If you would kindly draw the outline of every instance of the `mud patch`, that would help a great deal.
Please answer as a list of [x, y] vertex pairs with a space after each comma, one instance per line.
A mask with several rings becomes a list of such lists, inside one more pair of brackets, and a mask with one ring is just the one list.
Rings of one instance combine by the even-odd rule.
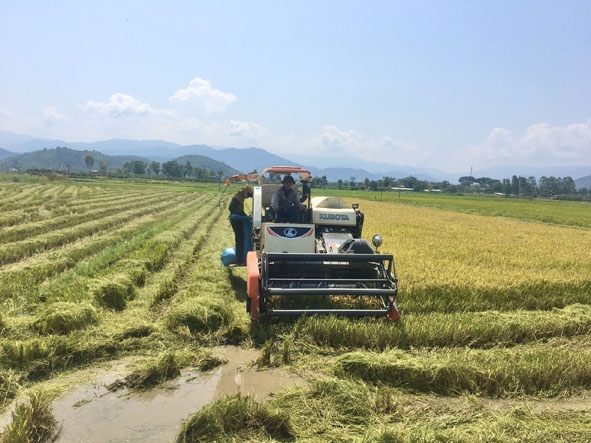
[[80, 387], [67, 393], [54, 402], [54, 414], [56, 419], [62, 426], [62, 433], [59, 442], [160, 442], [168, 442], [173, 440], [184, 419], [208, 403], [216, 399], [239, 392], [244, 395], [250, 395], [259, 400], [267, 398], [290, 387], [307, 385], [306, 380], [280, 369], [258, 370], [251, 364], [261, 355], [259, 350], [246, 350], [236, 347], [223, 347], [215, 350], [216, 356], [226, 359], [228, 363], [206, 374], [196, 371], [184, 371], [179, 378], [147, 392], [131, 392], [127, 389], [111, 392], [105, 387], [118, 379], [119, 375], [108, 374], [99, 378], [91, 385]]

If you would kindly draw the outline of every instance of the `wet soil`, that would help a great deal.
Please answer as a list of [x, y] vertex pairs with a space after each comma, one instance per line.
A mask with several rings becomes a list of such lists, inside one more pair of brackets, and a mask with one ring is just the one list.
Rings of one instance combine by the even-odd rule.
[[[53, 402], [54, 417], [62, 427], [59, 443], [146, 442], [171, 442], [185, 419], [213, 400], [238, 393], [250, 395], [259, 400], [265, 399], [290, 387], [308, 385], [304, 379], [281, 369], [258, 370], [252, 364], [260, 355], [260, 351], [242, 349], [238, 347], [224, 347], [216, 349], [216, 356], [223, 358], [229, 362], [207, 373], [191, 370], [183, 371], [180, 377], [152, 390], [143, 392], [133, 392], [123, 389], [112, 392], [107, 389], [108, 385], [124, 377], [129, 371], [125, 362], [119, 362], [109, 370], [99, 375], [95, 369], [92, 373], [95, 378], [89, 383], [73, 387]], [[78, 380], [89, 377], [79, 374]]]
[[[306, 380], [281, 368], [259, 370], [253, 364], [262, 351], [235, 347], [221, 347], [215, 349], [214, 354], [228, 363], [206, 373], [195, 370], [184, 370], [180, 377], [151, 390], [141, 392], [124, 389], [109, 391], [108, 386], [130, 374], [130, 361], [113, 362], [109, 367], [95, 368], [78, 372], [53, 381], [58, 386], [67, 387], [64, 393], [53, 402], [54, 415], [62, 430], [58, 443], [71, 443], [138, 442], [155, 443], [172, 442], [183, 421], [207, 404], [219, 398], [239, 393], [263, 400], [288, 388], [308, 385]], [[528, 409], [535, 413], [550, 411], [561, 412], [588, 410], [591, 406], [591, 393], [573, 398], [563, 399], [485, 399], [470, 397], [448, 398], [424, 396], [416, 400], [424, 407], [449, 414], [449, 409], [472, 411], [476, 408], [502, 413], [519, 407]], [[11, 414], [9, 410], [0, 416], [0, 430], [11, 422]]]

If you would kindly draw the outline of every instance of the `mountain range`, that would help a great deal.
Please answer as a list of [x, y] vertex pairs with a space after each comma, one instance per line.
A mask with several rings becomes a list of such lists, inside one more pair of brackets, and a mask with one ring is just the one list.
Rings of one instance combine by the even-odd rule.
[[[445, 180], [455, 184], [460, 176], [468, 176], [470, 172], [452, 173], [436, 169], [394, 165], [382, 162], [371, 162], [356, 158], [314, 158], [314, 165], [295, 162], [257, 147], [245, 148], [215, 148], [205, 145], [183, 145], [159, 140], [138, 140], [116, 139], [86, 143], [46, 139], [0, 131], [0, 160], [14, 157], [15, 155], [59, 147], [67, 147], [73, 150], [95, 152], [107, 156], [103, 161], [111, 168], [113, 164], [117, 164], [138, 159], [161, 162], [175, 160], [184, 165], [187, 156], [202, 156], [220, 163], [212, 163], [212, 168], [237, 170], [245, 173], [259, 171], [268, 166], [277, 165], [294, 165], [304, 167], [310, 170], [313, 176], [326, 176], [329, 181], [348, 180], [353, 177], [355, 181], [376, 180], [385, 177], [403, 178], [411, 175], [421, 180], [436, 182]], [[569, 176], [576, 180], [591, 176], [591, 166], [530, 167], [522, 165], [496, 166], [476, 172], [475, 177], [510, 178], [514, 175], [539, 178], [543, 176], [565, 177]], [[85, 165], [79, 169], [87, 169]]]

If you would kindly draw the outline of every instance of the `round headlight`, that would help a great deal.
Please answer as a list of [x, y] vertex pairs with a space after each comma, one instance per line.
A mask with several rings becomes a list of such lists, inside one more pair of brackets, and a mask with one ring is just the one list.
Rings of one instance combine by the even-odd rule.
[[381, 246], [382, 244], [382, 240], [381, 236], [377, 235], [374, 235], [372, 238], [372, 244], [377, 248]]

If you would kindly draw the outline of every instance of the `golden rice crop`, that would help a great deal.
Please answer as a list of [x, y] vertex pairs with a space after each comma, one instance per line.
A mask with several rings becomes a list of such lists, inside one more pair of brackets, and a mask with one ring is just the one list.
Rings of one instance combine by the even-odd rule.
[[[60, 373], [129, 355], [148, 361], [142, 372], [131, 373], [128, 382], [139, 376], [146, 387], [176, 375], [183, 367], [207, 368], [220, 362], [212, 357], [200, 363], [194, 356], [208, 354], [214, 345], [232, 344], [260, 348], [261, 379], [268, 365], [294, 371], [311, 381], [309, 387], [280, 393], [268, 401], [254, 402], [249, 398], [223, 398], [193, 416], [178, 433], [179, 442], [224, 435], [229, 440], [283, 438], [307, 441], [475, 441], [499, 441], [511, 434], [514, 441], [578, 440], [589, 421], [589, 413], [494, 410], [482, 405], [499, 397], [511, 397], [513, 401], [566, 396], [566, 405], [578, 393], [588, 394], [591, 384], [591, 255], [591, 229], [576, 227], [576, 215], [563, 225], [465, 213], [386, 202], [360, 201], [365, 217], [364, 238], [380, 233], [385, 241], [380, 251], [395, 254], [400, 290], [398, 302], [403, 315], [397, 324], [380, 319], [323, 317], [250, 322], [245, 309], [245, 268], [222, 268], [218, 255], [234, 242], [226, 211], [216, 209], [217, 189], [189, 185], [113, 182], [108, 185], [64, 182], [57, 184], [0, 183], [0, 239], [28, 237], [0, 251], [31, 245], [25, 252], [6, 258], [0, 272], [0, 409], [30, 388], [42, 387]], [[235, 427], [236, 417], [246, 422], [247, 426]], [[461, 210], [469, 211], [470, 200], [465, 199]], [[521, 203], [512, 200], [510, 215]], [[430, 200], [445, 207], [446, 199]]]
[[403, 310], [423, 311], [454, 311], [522, 308], [527, 309], [548, 309], [574, 303], [588, 303], [591, 292], [591, 230], [523, 221], [500, 217], [490, 217], [418, 207], [363, 201], [361, 207], [365, 213], [364, 235], [368, 237], [378, 232], [385, 241], [381, 251], [394, 253], [400, 281], [400, 305]]

